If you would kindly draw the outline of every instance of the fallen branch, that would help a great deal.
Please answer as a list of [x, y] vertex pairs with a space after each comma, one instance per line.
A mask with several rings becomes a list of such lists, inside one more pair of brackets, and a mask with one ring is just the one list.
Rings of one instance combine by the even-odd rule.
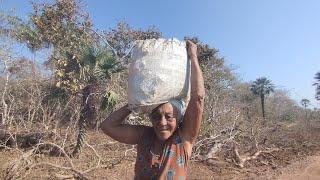
[[279, 151], [279, 148], [273, 148], [265, 150], [259, 150], [255, 152], [255, 153], [250, 156], [240, 156], [240, 155], [236, 146], [234, 146], [233, 150], [235, 157], [235, 163], [238, 167], [242, 168], [244, 167], [244, 163], [250, 160], [257, 159], [260, 154], [265, 153], [270, 153], [275, 151]]
[[[97, 161], [95, 166], [84, 170], [80, 170], [76, 168], [69, 155], [65, 151], [62, 147], [54, 143], [48, 142], [38, 144], [32, 149], [23, 154], [17, 159], [11, 162], [7, 167], [5, 179], [10, 179], [25, 178], [30, 173], [32, 169], [39, 167], [44, 167], [44, 166], [55, 169], [60, 170], [71, 173], [71, 174], [67, 175], [58, 173], [54, 174], [58, 179], [89, 179], [88, 174], [89, 173], [97, 169], [104, 168], [110, 169], [121, 162], [125, 156], [121, 158], [116, 162], [111, 163], [107, 165], [101, 165], [101, 157], [95, 149], [91, 145], [86, 142], [85, 143], [94, 153], [98, 160]], [[48, 162], [44, 162], [34, 163], [32, 160], [32, 156], [38, 152], [42, 146], [50, 146], [58, 149], [66, 159], [68, 162], [69, 166], [64, 166]]]

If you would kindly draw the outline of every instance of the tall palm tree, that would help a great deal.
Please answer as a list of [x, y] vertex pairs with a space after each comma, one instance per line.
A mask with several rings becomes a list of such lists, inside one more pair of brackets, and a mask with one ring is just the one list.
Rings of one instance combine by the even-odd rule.
[[316, 95], [315, 96], [317, 100], [320, 100], [320, 71], [316, 73], [315, 77], [316, 81], [313, 85], [316, 86]]
[[310, 100], [306, 99], [302, 99], [301, 101], [301, 105], [304, 107], [305, 111], [306, 114], [304, 115], [306, 116], [305, 119], [307, 119], [307, 108], [310, 104]]
[[265, 119], [265, 99], [267, 95], [274, 91], [274, 86], [271, 82], [270, 80], [269, 80], [265, 77], [261, 77], [255, 80], [251, 85], [250, 90], [251, 90], [253, 94], [260, 96], [261, 102], [261, 106], [263, 119]]
[[302, 99], [301, 101], [301, 105], [305, 108], [307, 108], [309, 106], [310, 102], [310, 100], [306, 99]]

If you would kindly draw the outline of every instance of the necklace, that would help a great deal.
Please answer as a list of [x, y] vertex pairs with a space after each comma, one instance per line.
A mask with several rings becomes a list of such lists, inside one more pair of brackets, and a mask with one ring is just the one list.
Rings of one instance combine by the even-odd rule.
[[[154, 151], [156, 148], [156, 144], [158, 145], [157, 147], [159, 147], [159, 142], [156, 142], [155, 137], [154, 135], [153, 138], [153, 142], [151, 146], [150, 147], [149, 151], [152, 156], [152, 159], [160, 160], [160, 158], [162, 151], [160, 151], [159, 155], [158, 153], [154, 153]], [[163, 144], [160, 145], [161, 149], [163, 148]]]
[[160, 158], [160, 154], [156, 154], [152, 152], [151, 147], [149, 151], [151, 154], [153, 159], [159, 159]]
[[161, 167], [160, 155], [153, 153], [151, 149], [149, 151], [152, 156], [152, 162], [151, 167], [153, 168], [160, 169]]

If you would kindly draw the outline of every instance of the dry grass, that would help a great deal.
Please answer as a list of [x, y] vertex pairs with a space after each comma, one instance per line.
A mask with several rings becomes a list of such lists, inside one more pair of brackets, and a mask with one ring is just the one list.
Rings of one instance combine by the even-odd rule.
[[[52, 149], [48, 149], [40, 151], [34, 151], [33, 155], [26, 156], [35, 146], [24, 149], [1, 149], [0, 154], [1, 164], [0, 168], [1, 174], [1, 180], [7, 177], [10, 170], [14, 172], [13, 179], [62, 179], [66, 178], [83, 179], [132, 179], [134, 172], [134, 166], [136, 153], [134, 148], [130, 145], [126, 145], [115, 142], [100, 132], [92, 131], [87, 134], [87, 144], [79, 157], [68, 159], [67, 155], [61, 156], [52, 153]], [[212, 159], [201, 161], [191, 161], [189, 167], [189, 179], [224, 179], [252, 177], [254, 179], [264, 175], [268, 172], [269, 178], [277, 176], [281, 169], [289, 164], [294, 160], [320, 152], [320, 133], [319, 135], [320, 124], [315, 122], [312, 127], [307, 130], [303, 128], [298, 124], [289, 126], [285, 125], [281, 125], [269, 138], [267, 143], [276, 145], [279, 150], [271, 153], [262, 153], [254, 159], [249, 160], [245, 163], [243, 168], [239, 168], [230, 157], [224, 156], [218, 156]], [[21, 167], [14, 170], [9, 168], [12, 164], [19, 162]], [[23, 154], [26, 162], [21, 163]], [[69, 145], [64, 148], [68, 153]], [[78, 175], [83, 172], [83, 177]], [[85, 173], [88, 169], [92, 169]], [[42, 141], [47, 141], [43, 138]], [[69, 161], [72, 161], [72, 166]]]

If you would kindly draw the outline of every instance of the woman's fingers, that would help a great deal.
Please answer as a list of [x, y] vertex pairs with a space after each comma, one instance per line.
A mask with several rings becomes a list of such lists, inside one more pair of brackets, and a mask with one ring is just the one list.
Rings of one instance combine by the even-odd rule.
[[186, 42], [188, 54], [190, 57], [196, 56], [197, 54], [197, 45], [192, 42], [193, 41], [187, 40]]

